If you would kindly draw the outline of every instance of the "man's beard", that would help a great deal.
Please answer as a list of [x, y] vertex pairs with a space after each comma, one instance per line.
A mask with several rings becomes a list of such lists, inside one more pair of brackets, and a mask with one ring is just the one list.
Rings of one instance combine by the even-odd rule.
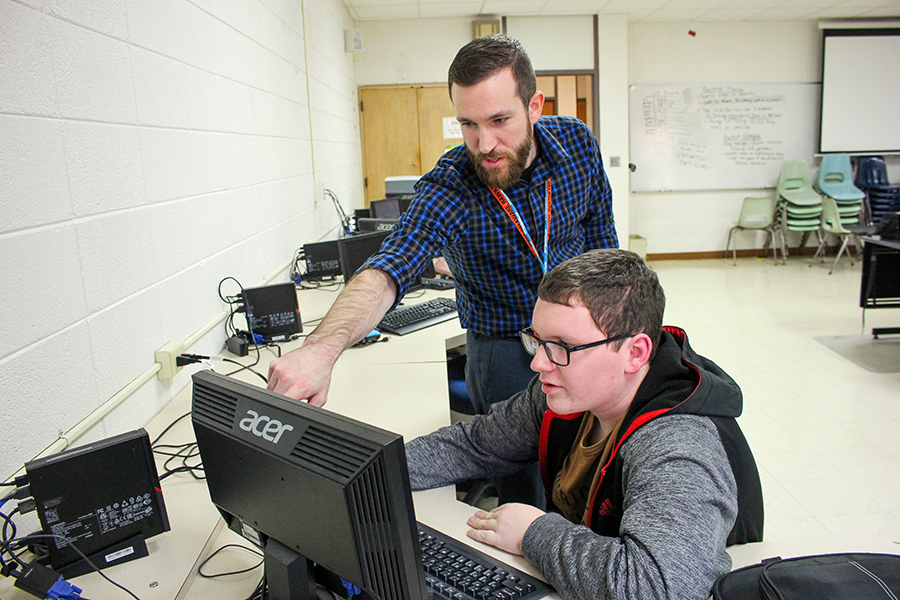
[[[486, 154], [474, 152], [466, 146], [467, 151], [476, 171], [477, 176], [486, 186], [502, 189], [506, 189], [513, 185], [520, 177], [527, 165], [528, 158], [533, 146], [533, 132], [529, 127], [526, 139], [514, 152], [493, 152]], [[505, 168], [488, 168], [483, 163], [483, 159], [495, 159], [501, 157], [507, 158]]]

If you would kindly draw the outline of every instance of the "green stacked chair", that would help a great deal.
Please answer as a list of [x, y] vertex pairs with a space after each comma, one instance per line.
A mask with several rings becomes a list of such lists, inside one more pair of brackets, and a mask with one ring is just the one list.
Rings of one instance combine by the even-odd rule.
[[822, 210], [822, 198], [812, 187], [808, 162], [802, 159], [786, 161], [782, 165], [776, 187], [777, 203], [775, 213], [775, 224], [781, 235], [781, 242], [783, 261], [786, 262], [787, 250], [786, 236], [788, 232], [801, 232], [800, 248], [801, 252], [807, 241], [810, 233], [814, 232], [819, 236]]

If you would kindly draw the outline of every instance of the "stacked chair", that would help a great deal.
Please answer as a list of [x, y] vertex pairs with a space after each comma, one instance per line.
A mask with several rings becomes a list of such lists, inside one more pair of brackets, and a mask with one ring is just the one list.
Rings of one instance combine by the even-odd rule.
[[834, 199], [840, 215], [842, 224], [847, 225], [858, 224], [862, 218], [863, 204], [867, 194], [853, 184], [850, 159], [849, 155], [844, 153], [837, 154], [827, 154], [823, 156], [818, 178], [817, 185], [819, 192]]
[[821, 241], [821, 231], [822, 199], [818, 192], [812, 187], [808, 163], [804, 160], [792, 160], [783, 162], [776, 187], [776, 206], [774, 214], [775, 226], [780, 233], [783, 262], [786, 262], [787, 250], [786, 236], [788, 231], [801, 232], [800, 248], [801, 252], [811, 232], [815, 232]]
[[816, 252], [816, 257], [821, 256], [824, 261], [827, 234], [838, 236], [841, 246], [828, 274], [831, 274], [852, 238], [858, 249], [857, 233], [865, 233], [866, 224], [862, 206], [867, 195], [853, 184], [849, 154], [843, 153], [823, 155], [817, 183], [818, 190], [822, 195], [822, 212], [819, 236], [819, 246]]
[[[823, 207], [821, 221], [819, 239], [819, 244], [814, 259], [820, 256], [824, 262], [826, 247], [825, 242], [826, 234], [831, 234], [837, 236], [841, 244], [838, 253], [828, 273], [831, 274], [846, 249], [850, 240], [855, 238], [855, 232], [845, 227], [842, 221], [842, 217], [839, 211], [839, 207], [835, 199], [829, 196], [823, 196], [822, 203]], [[853, 264], [851, 255], [851, 265]]]
[[747, 230], [765, 231], [767, 235], [763, 250], [765, 255], [770, 244], [772, 245], [774, 261], [777, 265], [777, 247], [775, 243], [775, 229], [773, 225], [774, 200], [770, 197], [746, 197], [743, 201], [738, 223], [729, 230], [726, 246], [726, 257], [728, 249], [732, 248], [733, 262], [736, 266], [736, 239], [734, 246], [731, 245], [734, 233]]
[[869, 223], [877, 227], [880, 223], [883, 215], [887, 213], [900, 211], [900, 186], [890, 184], [887, 174], [887, 169], [883, 157], [877, 156], [867, 156], [859, 159], [855, 182], [856, 186], [864, 192], [867, 198], [869, 217]]

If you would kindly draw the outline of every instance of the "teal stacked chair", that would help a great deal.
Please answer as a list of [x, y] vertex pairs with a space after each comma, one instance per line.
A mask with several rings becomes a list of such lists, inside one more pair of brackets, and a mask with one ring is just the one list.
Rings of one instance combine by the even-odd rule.
[[726, 245], [726, 257], [728, 249], [732, 248], [733, 262], [736, 266], [736, 250], [737, 242], [732, 246], [733, 233], [749, 230], [754, 231], [765, 231], [767, 235], [763, 249], [765, 257], [770, 243], [772, 246], [773, 258], [777, 265], [777, 247], [775, 243], [774, 214], [774, 200], [770, 197], [746, 197], [743, 201], [738, 223], [730, 229]]
[[776, 188], [777, 205], [775, 211], [775, 223], [781, 235], [782, 260], [786, 263], [787, 249], [786, 237], [788, 232], [801, 232], [800, 248], [801, 252], [807, 241], [810, 233], [814, 232], [820, 236], [822, 205], [821, 195], [812, 188], [809, 166], [806, 160], [790, 160], [782, 164]]
[[862, 220], [863, 204], [866, 194], [853, 184], [852, 177], [852, 169], [849, 155], [845, 153], [837, 153], [823, 155], [818, 178], [817, 186], [820, 193], [831, 198], [835, 201], [842, 225], [857, 225]]

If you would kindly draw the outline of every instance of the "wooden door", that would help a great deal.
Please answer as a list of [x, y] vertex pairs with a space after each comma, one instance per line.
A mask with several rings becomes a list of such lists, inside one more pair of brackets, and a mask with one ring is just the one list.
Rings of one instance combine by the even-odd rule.
[[446, 84], [439, 86], [424, 86], [417, 89], [419, 124], [419, 142], [421, 161], [421, 174], [425, 174], [432, 169], [439, 158], [448, 148], [463, 143], [463, 139], [459, 137], [445, 137], [444, 125], [445, 119], [449, 119], [456, 125], [456, 113], [449, 96]]
[[359, 93], [362, 134], [363, 140], [365, 195], [367, 207], [372, 200], [384, 198], [384, 178], [388, 176], [421, 175], [421, 162], [419, 152], [419, 131], [416, 88], [408, 87], [387, 88], [361, 88]]

